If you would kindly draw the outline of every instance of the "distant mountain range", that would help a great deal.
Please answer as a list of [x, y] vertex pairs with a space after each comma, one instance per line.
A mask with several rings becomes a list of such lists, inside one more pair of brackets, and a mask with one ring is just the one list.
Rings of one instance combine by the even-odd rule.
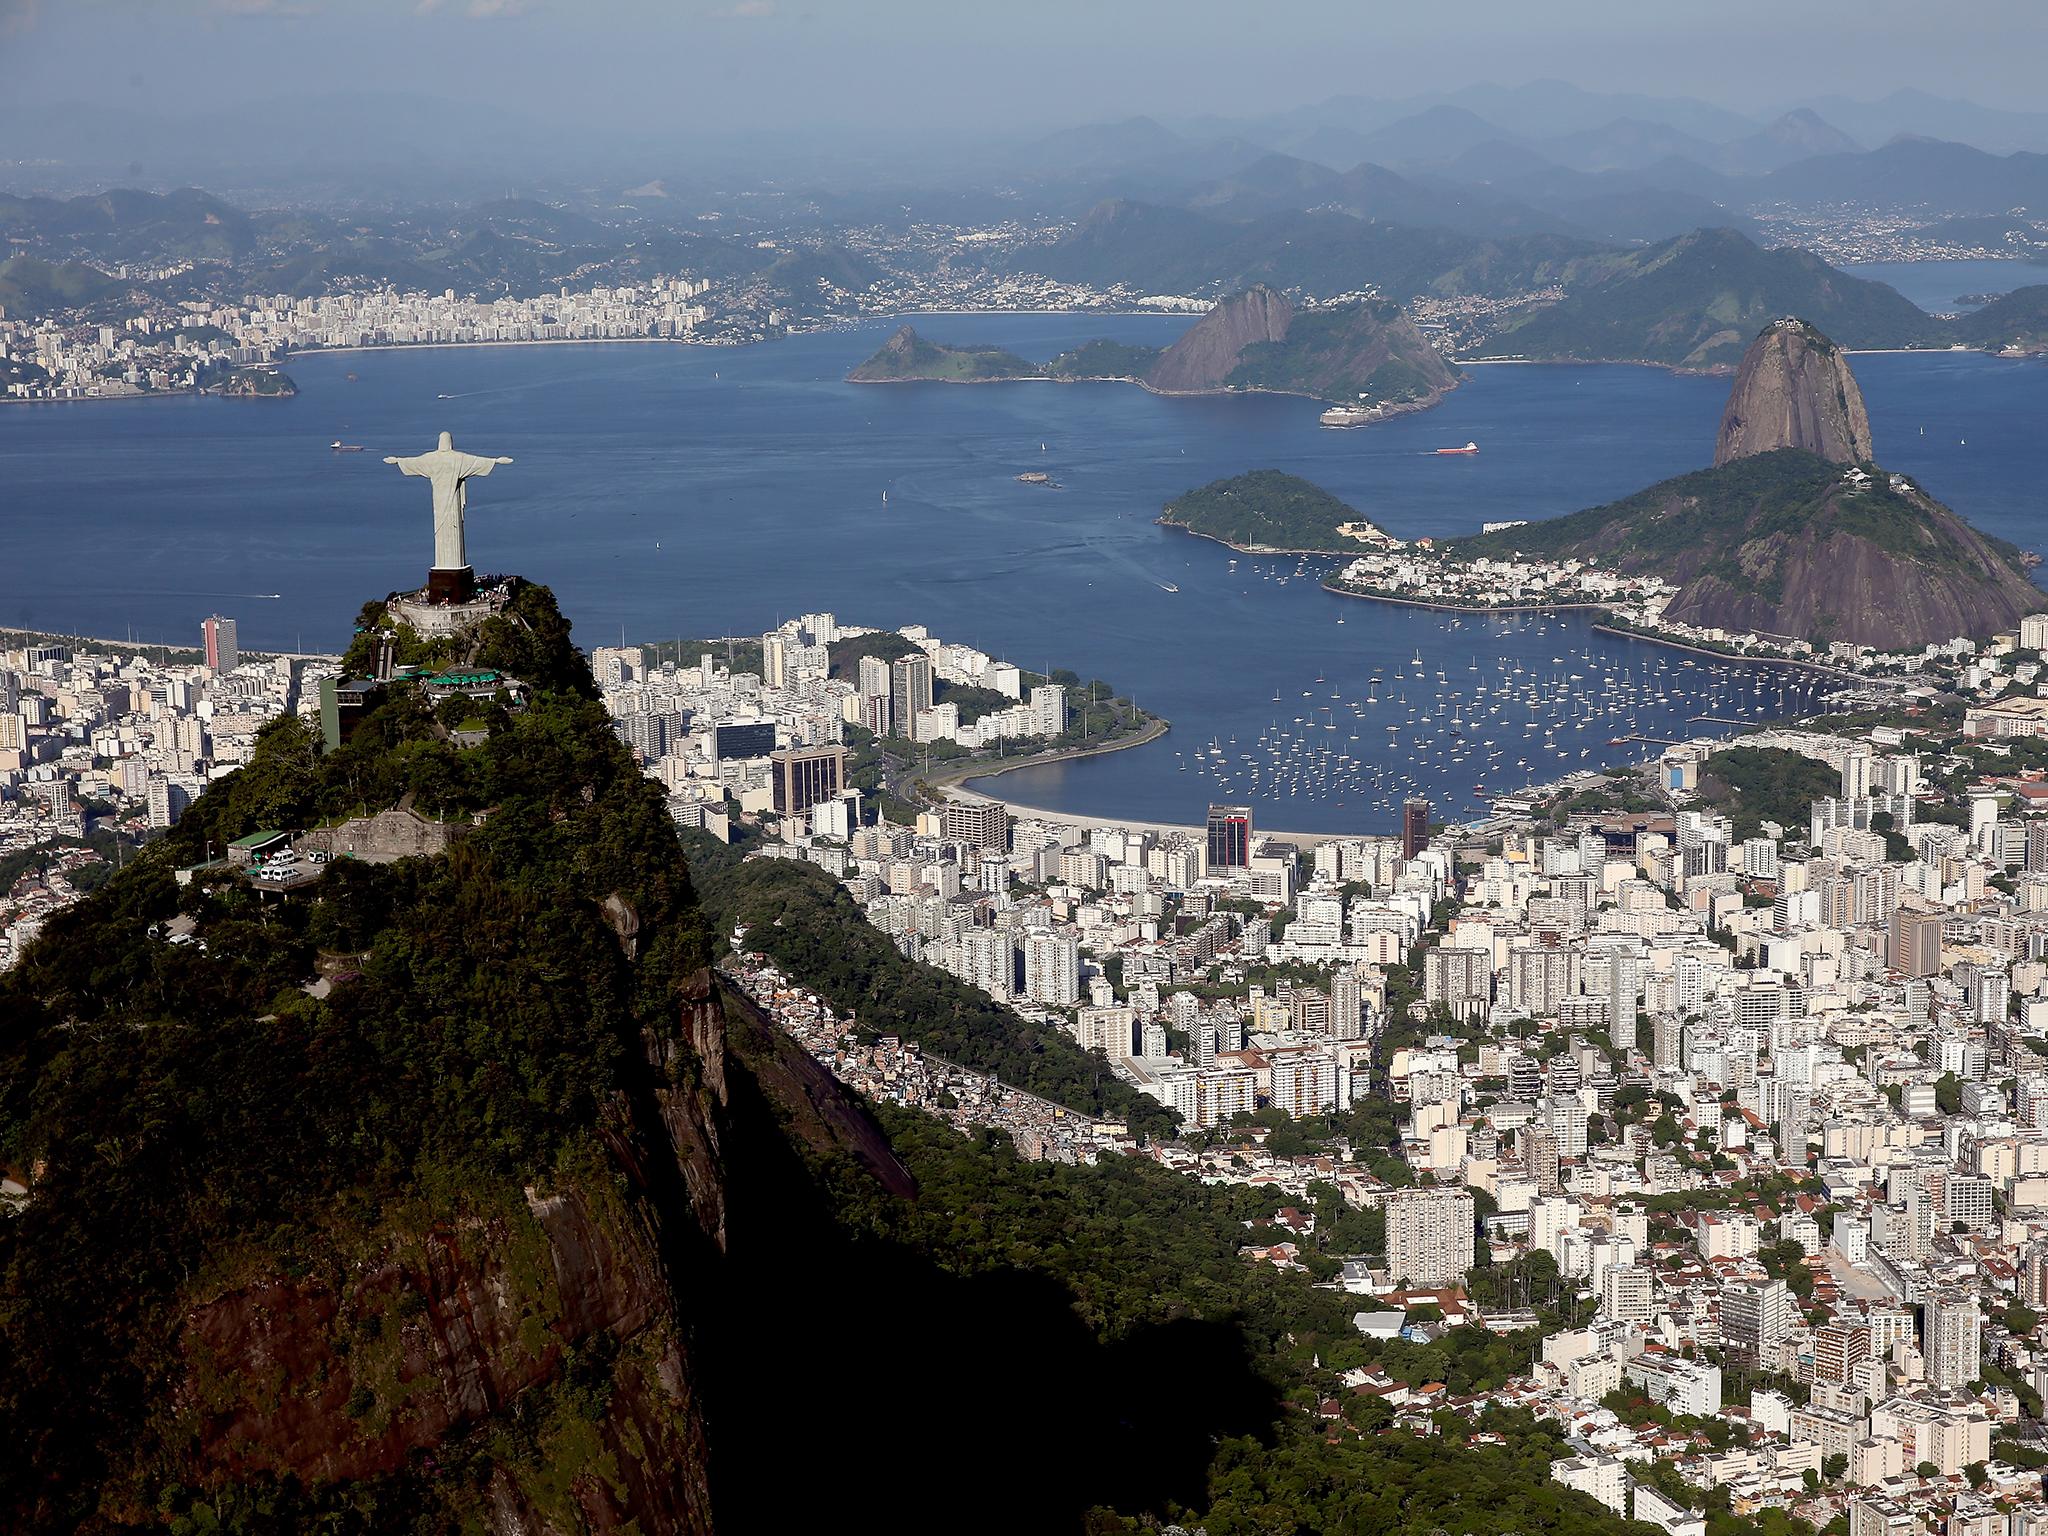
[[1244, 220], [1229, 220], [1185, 209], [1120, 198], [1097, 205], [1053, 243], [1022, 248], [1008, 258], [1014, 269], [1104, 288], [1121, 284], [1151, 293], [1226, 292], [1260, 283], [1313, 295], [1334, 296], [1372, 285], [1383, 295], [1401, 302], [1424, 293], [1509, 295], [1569, 279], [1588, 258], [1611, 256], [1611, 247], [1594, 240], [1544, 233], [1491, 238], [1435, 227], [1373, 222], [1337, 211], [1279, 212]]
[[[688, 209], [665, 208], [659, 195], [642, 190], [649, 207], [614, 210], [614, 218], [531, 199], [498, 197], [467, 205], [333, 214], [298, 208], [248, 210], [193, 188], [159, 193], [124, 188], [70, 199], [0, 193], [0, 232], [18, 264], [0, 298], [14, 318], [103, 301], [118, 315], [131, 290], [145, 289], [158, 299], [221, 298], [261, 292], [303, 296], [378, 283], [415, 290], [535, 296], [571, 281], [582, 286], [678, 271], [749, 286], [798, 313], [817, 312], [822, 284], [843, 290], [864, 289], [879, 273], [868, 259], [837, 244], [767, 242], [699, 225]], [[143, 280], [115, 280], [106, 270], [119, 265], [163, 267], [190, 263], [183, 273]], [[50, 281], [44, 267], [68, 274]]]
[[[1343, 98], [1288, 114], [1246, 119], [1199, 118], [1175, 127], [1146, 117], [1068, 130], [1008, 156], [1011, 169], [1112, 195], [1213, 207], [1231, 207], [1230, 189], [1240, 190], [1239, 212], [1291, 203], [1326, 184], [1288, 162], [1299, 162], [1358, 181], [1368, 171], [1436, 184], [1437, 202], [1408, 219], [1493, 236], [1525, 228], [1654, 240], [1678, 232], [1668, 225], [1640, 235], [1624, 233], [1631, 221], [1587, 220], [1601, 205], [1562, 206], [1624, 191], [1680, 193], [1718, 205], [1731, 224], [1755, 207], [1781, 202], [1860, 201], [1954, 214], [2003, 212], [2017, 206], [2048, 210], [2041, 160], [2048, 157], [2048, 114], [2003, 113], [1907, 92], [1870, 104], [1832, 97], [1756, 121], [1689, 103], [1587, 93], [1556, 86], [1501, 92], [1470, 91], [1398, 102]], [[1492, 188], [1491, 201], [1470, 204], [1476, 188]], [[1596, 188], [1576, 178], [1608, 178]], [[1707, 223], [1695, 205], [1691, 225]]]

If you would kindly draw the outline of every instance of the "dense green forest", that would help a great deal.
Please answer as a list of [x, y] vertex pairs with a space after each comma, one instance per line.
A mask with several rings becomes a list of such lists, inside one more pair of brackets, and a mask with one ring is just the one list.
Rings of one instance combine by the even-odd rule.
[[1774, 821], [1797, 839], [1808, 825], [1811, 801], [1840, 793], [1841, 774], [1824, 762], [1782, 749], [1735, 746], [1715, 752], [1702, 763], [1697, 789], [1702, 802], [1730, 816], [1738, 840], [1758, 835], [1763, 821]]
[[1006, 379], [1133, 380], [1142, 378], [1159, 358], [1160, 349], [1097, 338], [1039, 364], [994, 346], [941, 344], [922, 337], [906, 324], [848, 376], [854, 382], [912, 381], [975, 382]]
[[1045, 370], [1050, 377], [1072, 380], [1140, 380], [1159, 359], [1161, 348], [1122, 343], [1099, 338], [1058, 355], [1047, 364]]
[[1365, 545], [1338, 532], [1340, 525], [1366, 522], [1362, 514], [1312, 482], [1278, 470], [1262, 469], [1219, 480], [1183, 493], [1165, 506], [1160, 522], [1214, 538], [1240, 549], [1258, 548], [1317, 551], [1361, 551]]
[[1787, 449], [1743, 457], [1723, 466], [1696, 471], [1666, 480], [1615, 502], [1564, 516], [1459, 539], [1446, 547], [1459, 557], [1506, 558], [1516, 554], [1554, 558], [1597, 556], [1624, 569], [1670, 570], [1689, 552], [1733, 550], [1753, 517], [1774, 525], [1806, 515], [1841, 477], [1841, 467], [1801, 450]]
[[[50, 919], [41, 940], [0, 983], [0, 1163], [37, 1170], [30, 1204], [0, 1227], [0, 1415], [19, 1430], [13, 1455], [0, 1462], [0, 1522], [22, 1530], [77, 1528], [103, 1500], [154, 1507], [175, 1482], [193, 1426], [174, 1420], [163, 1388], [184, 1376], [178, 1321], [189, 1304], [234, 1273], [282, 1264], [298, 1275], [341, 1278], [389, 1222], [422, 1203], [449, 1214], [517, 1221], [523, 1187], [596, 1154], [594, 1130], [633, 1074], [641, 1031], [670, 1031], [678, 987], [711, 954], [661, 796], [612, 736], [545, 589], [531, 588], [482, 649], [541, 682], [526, 712], [496, 713], [485, 745], [458, 751], [412, 693], [392, 691], [344, 749], [322, 756], [295, 718], [265, 728], [251, 762], [198, 799], [183, 820], [94, 896]], [[301, 826], [413, 790], [443, 810], [491, 809], [452, 856], [386, 865], [337, 862], [309, 901], [275, 901], [222, 874], [174, 884], [172, 870], [255, 828]], [[636, 915], [638, 945], [629, 960], [601, 903], [613, 894]], [[178, 913], [193, 919], [201, 944], [164, 944], [159, 925]], [[316, 973], [342, 981], [323, 997], [305, 989]]]
[[1787, 566], [1804, 546], [1836, 537], [1852, 538], [1924, 575], [1972, 581], [1986, 574], [1984, 557], [1966, 541], [1976, 538], [2013, 569], [1991, 572], [2003, 578], [2017, 575], [2016, 550], [2003, 541], [1968, 529], [1938, 504], [1931, 511], [1877, 477], [1859, 489], [1844, 484], [1842, 467], [1800, 449], [1779, 449], [1672, 478], [1604, 506], [1453, 541], [1446, 551], [1458, 558], [1544, 557], [1593, 559], [1623, 571], [1649, 573], [1684, 581], [1715, 579], [1775, 602], [1784, 597]]

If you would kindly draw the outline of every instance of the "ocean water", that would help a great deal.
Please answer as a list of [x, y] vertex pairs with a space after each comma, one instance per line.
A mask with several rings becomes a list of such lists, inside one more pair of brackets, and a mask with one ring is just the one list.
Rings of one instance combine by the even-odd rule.
[[1856, 276], [1886, 283], [1928, 313], [1954, 314], [1971, 307], [1957, 302], [1964, 296], [2004, 294], [2020, 287], [2048, 283], [2048, 266], [2024, 261], [1996, 259], [1992, 260], [1904, 261], [1845, 264], [1842, 269]]
[[[799, 612], [828, 608], [852, 624], [924, 625], [1034, 668], [1062, 666], [1109, 681], [1174, 722], [1169, 736], [1147, 747], [1002, 778], [1006, 797], [1070, 811], [1188, 822], [1212, 799], [1247, 798], [1262, 824], [1302, 830], [1388, 830], [1414, 790], [1453, 812], [1561, 769], [1637, 759], [1655, 747], [1615, 737], [1673, 737], [1803, 703], [1812, 686], [1781, 671], [1684, 662], [1676, 651], [1603, 638], [1575, 619], [1478, 620], [1340, 598], [1316, 586], [1326, 562], [1247, 558], [1154, 523], [1164, 500], [1215, 477], [1269, 465], [1313, 478], [1401, 537], [1472, 531], [1484, 520], [1552, 517], [1707, 463], [1727, 381], [1628, 367], [1479, 366], [1440, 408], [1357, 432], [1321, 430], [1313, 402], [1280, 397], [1165, 399], [1119, 384], [847, 385], [843, 375], [888, 333], [878, 324], [739, 350], [634, 344], [416, 350], [303, 356], [289, 366], [302, 392], [287, 402], [192, 399], [0, 407], [0, 624], [192, 644], [207, 613], [236, 616], [246, 647], [341, 648], [362, 600], [420, 581], [431, 554], [428, 492], [380, 459], [425, 450], [445, 428], [464, 449], [516, 459], [470, 489], [469, 550], [480, 571], [515, 571], [554, 587], [584, 644], [759, 631]], [[2039, 494], [2048, 367], [1941, 353], [1857, 359], [1883, 461], [1913, 474], [1979, 524], [2030, 548], [2042, 543]], [[1167, 317], [937, 316], [916, 323], [942, 341], [988, 340], [1039, 358], [1098, 334], [1163, 345], [1189, 322]], [[1441, 459], [1432, 450], [1471, 439], [1479, 455]], [[1017, 483], [1025, 470], [1046, 470], [1056, 489]]]

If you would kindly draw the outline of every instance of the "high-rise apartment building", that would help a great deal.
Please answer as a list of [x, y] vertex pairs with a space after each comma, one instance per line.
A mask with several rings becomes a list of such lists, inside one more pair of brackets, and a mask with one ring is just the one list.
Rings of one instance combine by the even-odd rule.
[[1252, 837], [1252, 814], [1249, 807], [1211, 804], [1208, 811], [1207, 822], [1208, 867], [1211, 871], [1249, 868]]
[[1424, 951], [1425, 1000], [1431, 1007], [1442, 1006], [1461, 1021], [1484, 1017], [1490, 1005], [1493, 975], [1491, 951], [1476, 948], [1432, 947]]
[[1761, 1282], [1731, 1282], [1721, 1287], [1720, 1325], [1727, 1348], [1755, 1363], [1773, 1360], [1778, 1345], [1792, 1329], [1796, 1313], [1791, 1293], [1781, 1280], [1771, 1279]]
[[1890, 928], [1887, 963], [1894, 972], [1907, 977], [1930, 976], [1939, 972], [1941, 959], [1941, 919], [1937, 913], [1912, 911], [1902, 908], [1893, 912]]
[[1860, 745], [1851, 748], [1844, 757], [1841, 773], [1841, 797], [1845, 800], [1869, 798], [1872, 790], [1873, 755], [1869, 747]]
[[1056, 738], [1067, 729], [1066, 689], [1057, 683], [1034, 686], [1030, 693], [1029, 706], [1033, 721], [1031, 734]]
[[1007, 852], [1009, 844], [1010, 815], [1006, 807], [995, 801], [954, 801], [946, 801], [940, 810], [943, 836], [949, 841], [965, 843], [987, 852]]
[[1389, 1195], [1385, 1201], [1388, 1271], [1395, 1280], [1426, 1287], [1461, 1283], [1472, 1266], [1474, 1254], [1475, 1206], [1471, 1193], [1461, 1189], [1402, 1190]]
[[1402, 850], [1404, 859], [1412, 859], [1428, 845], [1431, 805], [1427, 799], [1411, 798], [1404, 802], [1402, 824]]
[[1870, 1326], [1859, 1321], [1838, 1319], [1817, 1327], [1814, 1336], [1814, 1372], [1816, 1381], [1840, 1385], [1853, 1383], [1857, 1369], [1873, 1354]]
[[1079, 941], [1073, 934], [1044, 930], [1034, 930], [1025, 935], [1023, 945], [1025, 995], [1033, 1001], [1049, 1006], [1063, 1007], [1075, 1005], [1080, 999]]
[[770, 756], [774, 808], [778, 813], [790, 815], [803, 813], [816, 803], [834, 798], [843, 787], [846, 750], [840, 744], [792, 748], [775, 751]]
[[933, 701], [933, 673], [930, 658], [920, 651], [896, 659], [890, 665], [890, 711], [892, 727], [896, 734], [908, 735], [919, 712], [931, 708]]
[[1637, 1264], [1612, 1264], [1602, 1273], [1600, 1311], [1605, 1317], [1621, 1323], [1647, 1323], [1655, 1316], [1655, 1276], [1651, 1269]]
[[1960, 1289], [1942, 1289], [1933, 1292], [1924, 1300], [1921, 1344], [1929, 1386], [1939, 1391], [1954, 1391], [1978, 1379], [1981, 1373], [1981, 1320], [1975, 1296]]
[[233, 671], [239, 662], [236, 620], [215, 615], [209, 617], [203, 622], [202, 631], [205, 665], [210, 671], [221, 673]]

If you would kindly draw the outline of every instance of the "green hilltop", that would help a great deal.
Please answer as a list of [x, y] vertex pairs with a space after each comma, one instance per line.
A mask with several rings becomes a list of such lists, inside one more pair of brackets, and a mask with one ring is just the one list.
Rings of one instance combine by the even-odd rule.
[[1658, 574], [1682, 587], [1665, 615], [1691, 624], [1893, 649], [2004, 629], [2041, 605], [2041, 593], [2024, 574], [2013, 547], [1980, 533], [1910, 482], [1869, 465], [1845, 467], [1800, 449], [1778, 449], [1676, 477], [1604, 506], [1452, 542], [1444, 548], [1456, 557], [1590, 559], [1626, 572]]
[[1953, 324], [1958, 338], [1971, 345], [1994, 350], [2013, 348], [2031, 352], [2048, 349], [2048, 285], [2033, 285], [2014, 290], [1991, 301], [1978, 310], [1959, 316]]
[[1338, 531], [1344, 526], [1371, 527], [1362, 514], [1326, 490], [1305, 479], [1273, 469], [1262, 469], [1215, 481], [1186, 492], [1167, 503], [1158, 522], [1218, 540], [1242, 551], [1331, 552], [1363, 550], [1369, 542]]
[[861, 383], [921, 381], [967, 382], [1044, 377], [1043, 367], [1002, 349], [984, 346], [945, 346], [924, 339], [907, 323], [894, 332], [881, 349], [851, 372], [848, 380]]
[[1945, 345], [1952, 339], [1947, 327], [1884, 284], [1850, 277], [1801, 249], [1764, 250], [1735, 230], [1706, 228], [1645, 249], [1615, 255], [1590, 269], [1565, 298], [1492, 340], [1488, 352], [1546, 360], [1641, 361], [1694, 369], [1734, 366], [1759, 330], [1776, 317], [1797, 314], [1849, 349]]

